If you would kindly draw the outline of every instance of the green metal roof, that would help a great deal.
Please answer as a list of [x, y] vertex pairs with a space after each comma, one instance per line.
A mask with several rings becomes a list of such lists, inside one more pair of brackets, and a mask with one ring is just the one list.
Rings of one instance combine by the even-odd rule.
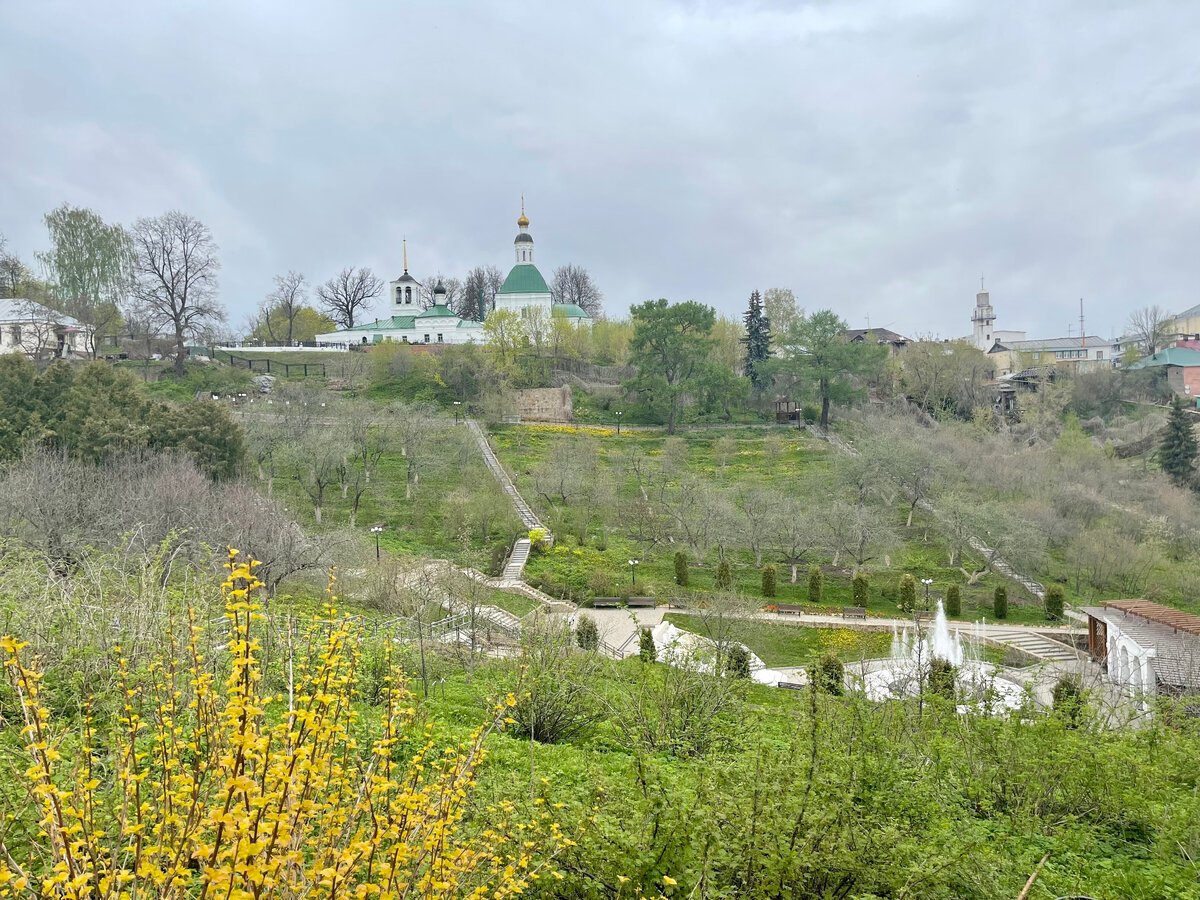
[[568, 318], [591, 318], [590, 314], [576, 304], [564, 303], [555, 303], [552, 307], [552, 314], [561, 314]]
[[349, 329], [344, 329], [347, 331], [375, 331], [389, 329], [410, 329], [414, 327], [415, 316], [394, 316], [384, 319], [380, 319], [373, 322], [357, 325]]
[[1200, 351], [1188, 348], [1173, 347], [1144, 358], [1128, 366], [1129, 369], [1138, 369], [1163, 366], [1200, 366]]
[[483, 328], [483, 323], [475, 320], [461, 319], [456, 326], [458, 328]]
[[446, 306], [441, 304], [433, 306], [418, 314], [415, 318], [419, 319], [457, 317], [457, 315]]
[[550, 291], [544, 279], [536, 267], [532, 264], [518, 264], [511, 270], [499, 291], [500, 294], [548, 294]]

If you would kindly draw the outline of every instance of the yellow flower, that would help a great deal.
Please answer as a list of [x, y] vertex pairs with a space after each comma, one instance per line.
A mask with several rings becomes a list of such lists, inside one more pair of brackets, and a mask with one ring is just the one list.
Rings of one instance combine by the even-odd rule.
[[662, 881], [667, 885], [677, 885], [678, 882], [676, 880], [669, 876], [664, 875]]

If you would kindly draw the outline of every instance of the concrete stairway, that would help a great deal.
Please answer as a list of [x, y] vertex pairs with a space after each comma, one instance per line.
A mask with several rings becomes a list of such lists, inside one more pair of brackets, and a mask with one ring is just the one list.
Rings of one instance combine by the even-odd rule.
[[1083, 656], [1081, 652], [1070, 646], [1039, 633], [1025, 630], [996, 628], [991, 626], [987, 629], [986, 638], [989, 642], [1008, 644], [1038, 659], [1056, 662], [1075, 662]]
[[497, 458], [489, 443], [485, 434], [476, 420], [470, 419], [466, 423], [475, 438], [487, 466], [510, 499], [518, 515], [527, 529], [541, 529], [546, 532], [547, 543], [553, 544], [552, 535], [539, 520], [518, 492]]
[[516, 541], [514, 548], [502, 574], [502, 579], [506, 581], [520, 581], [523, 576], [523, 571], [532, 548], [531, 541], [527, 538], [521, 538]]

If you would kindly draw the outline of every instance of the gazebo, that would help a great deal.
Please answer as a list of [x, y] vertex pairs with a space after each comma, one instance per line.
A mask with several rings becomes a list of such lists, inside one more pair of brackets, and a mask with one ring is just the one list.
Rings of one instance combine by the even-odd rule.
[[1200, 693], [1200, 616], [1141, 599], [1105, 602], [1102, 606], [1082, 608], [1088, 617], [1088, 650], [1092, 659], [1106, 666], [1110, 680], [1145, 698], [1160, 693], [1174, 697]]

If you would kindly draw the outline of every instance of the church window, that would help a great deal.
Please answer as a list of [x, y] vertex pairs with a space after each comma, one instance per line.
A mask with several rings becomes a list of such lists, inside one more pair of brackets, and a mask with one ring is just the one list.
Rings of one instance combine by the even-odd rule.
[[437, 334], [437, 341], [439, 344], [443, 342], [443, 336], [441, 333]]
[[405, 287], [405, 303], [411, 306], [412, 298], [412, 292], [411, 287]]
[[429, 342], [430, 344], [430, 335], [425, 333], [424, 338], [424, 343], [428, 344]]

